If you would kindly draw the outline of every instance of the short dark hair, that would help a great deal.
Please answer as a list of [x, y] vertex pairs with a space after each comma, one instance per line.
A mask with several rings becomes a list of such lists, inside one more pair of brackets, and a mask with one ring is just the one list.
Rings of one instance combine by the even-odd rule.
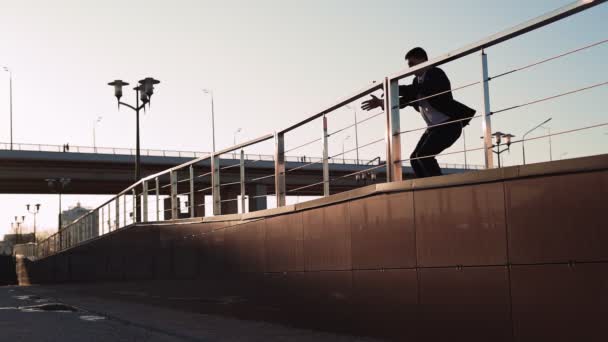
[[419, 47], [416, 47], [412, 49], [404, 56], [406, 60], [413, 58], [425, 60], [429, 60], [426, 52], [423, 48]]

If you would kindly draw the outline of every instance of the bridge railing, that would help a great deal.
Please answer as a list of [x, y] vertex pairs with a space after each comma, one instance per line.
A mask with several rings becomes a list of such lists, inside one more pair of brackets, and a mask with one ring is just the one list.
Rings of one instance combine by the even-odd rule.
[[[345, 180], [355, 181], [362, 186], [375, 182], [391, 182], [403, 180], [403, 167], [426, 158], [462, 153], [467, 164], [467, 153], [478, 151], [482, 153], [486, 168], [495, 168], [494, 154], [498, 154], [499, 168], [501, 140], [492, 141], [492, 137], [503, 136], [492, 131], [492, 118], [503, 113], [608, 85], [607, 80], [495, 109], [490, 105], [490, 87], [491, 81], [605, 44], [607, 40], [592, 43], [515, 68], [491, 75], [488, 68], [489, 48], [605, 2], [606, 0], [576, 2], [470, 45], [385, 78], [383, 82], [373, 83], [287, 128], [220, 151], [202, 156], [188, 162], [142, 179], [97, 208], [64, 228], [37, 246], [37, 257], [44, 257], [137, 222], [145, 222], [193, 218], [211, 215], [237, 214], [266, 207], [267, 203], [255, 203], [256, 198], [273, 199], [277, 207], [287, 205], [289, 200], [302, 194], [314, 197], [327, 196], [339, 189]], [[481, 122], [482, 146], [447, 151], [439, 155], [415, 155], [405, 158], [401, 151], [406, 135], [435, 127], [402, 128], [400, 110], [399, 83], [430, 68], [477, 54], [480, 71], [478, 80], [463, 83], [424, 98], [411, 101], [407, 105], [451, 92], [477, 87], [481, 105], [471, 122]], [[274, 173], [265, 175], [257, 175], [248, 170], [246, 149], [268, 143], [273, 150]], [[358, 118], [355, 111], [353, 123], [345, 123], [344, 119], [333, 120], [341, 110], [356, 108], [358, 102], [372, 94], [380, 98], [384, 94], [384, 106], [368, 113], [364, 119]], [[331, 175], [329, 163], [337, 163], [348, 153], [356, 153], [355, 163], [362, 166], [358, 171]], [[306, 149], [322, 155], [319, 159], [304, 161], [298, 166], [288, 168], [286, 153]], [[537, 140], [608, 126], [608, 123], [593, 123], [588, 125], [528, 139]], [[371, 147], [379, 148], [377, 162], [367, 164], [359, 163], [358, 152]], [[365, 130], [376, 134], [359, 144], [357, 128], [376, 123], [377, 127]], [[308, 184], [296, 184], [285, 181], [295, 173], [311, 176]], [[357, 140], [355, 149], [345, 150], [346, 132], [351, 132]], [[235, 162], [221, 165], [222, 156], [232, 155]], [[509, 141], [508, 145], [526, 142], [525, 135], [518, 141]], [[465, 120], [452, 120], [439, 125], [461, 122]], [[249, 187], [263, 185], [261, 192]], [[212, 199], [207, 204], [206, 197]]]

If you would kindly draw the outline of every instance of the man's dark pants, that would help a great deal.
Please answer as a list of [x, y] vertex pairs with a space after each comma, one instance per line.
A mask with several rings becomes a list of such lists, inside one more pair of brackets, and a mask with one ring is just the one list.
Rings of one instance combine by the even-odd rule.
[[424, 133], [410, 157], [410, 162], [417, 178], [422, 178], [427, 177], [438, 176], [442, 174], [441, 170], [434, 156], [439, 154], [452, 145], [458, 140], [462, 132], [462, 126], [460, 122], [429, 128]]

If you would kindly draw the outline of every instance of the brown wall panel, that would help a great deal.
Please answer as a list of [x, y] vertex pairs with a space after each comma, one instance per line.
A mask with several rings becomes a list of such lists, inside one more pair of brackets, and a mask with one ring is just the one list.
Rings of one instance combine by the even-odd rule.
[[191, 236], [186, 236], [173, 242], [173, 265], [175, 276], [181, 279], [193, 279], [198, 275], [199, 267], [199, 260], [198, 256], [199, 254], [197, 239]]
[[354, 294], [353, 305], [353, 311], [355, 315], [353, 327], [362, 334], [379, 336], [395, 340], [410, 341], [416, 341], [419, 323], [418, 316], [418, 298], [417, 271], [413, 269], [394, 269], [390, 270], [353, 270], [353, 290]]
[[233, 226], [238, 228], [237, 237], [238, 251], [239, 261], [238, 259], [239, 271], [244, 272], [256, 272], [263, 273], [265, 270], [266, 257], [265, 256], [265, 220], [258, 220], [235, 226]]
[[224, 256], [224, 251], [225, 245], [224, 236], [226, 229], [221, 229], [202, 235], [200, 242], [201, 243], [199, 264], [200, 266], [200, 272], [199, 270], [200, 277], [204, 279], [218, 274], [226, 272]]
[[352, 259], [354, 269], [410, 268], [416, 266], [416, 248], [415, 239], [413, 194], [410, 192], [387, 195], [382, 195], [349, 202], [349, 207], [352, 233]]
[[416, 242], [419, 266], [429, 267], [461, 265], [488, 265], [507, 264], [505, 215], [504, 208], [504, 196], [502, 183], [484, 184], [418, 191], [414, 193], [415, 208]]
[[421, 341], [435, 341], [450, 340], [456, 335], [460, 341], [508, 341], [512, 340], [508, 275], [507, 268], [503, 266], [490, 267], [440, 268], [419, 269], [419, 285], [421, 309], [421, 332], [419, 336]]
[[608, 340], [608, 263], [595, 263], [593, 264], [576, 264], [572, 267], [565, 265], [549, 265], [513, 266], [511, 273], [514, 330], [517, 341], [582, 341], [591, 342]]
[[294, 213], [287, 215], [283, 215], [269, 218], [265, 220], [266, 230], [266, 239], [265, 243], [266, 249], [266, 272], [304, 271], [303, 241], [303, 230], [302, 213]]
[[321, 329], [339, 331], [348, 331], [352, 329], [352, 319], [355, 314], [352, 310], [353, 293], [352, 282], [352, 271], [324, 271], [320, 272], [313, 272], [297, 273], [292, 279], [288, 280], [291, 286], [296, 286], [298, 293], [307, 301], [298, 307], [302, 312], [302, 317], [310, 322], [311, 325]]
[[350, 213], [348, 209], [348, 203], [344, 203], [306, 211], [302, 213], [303, 217], [304, 233], [304, 251], [305, 267], [307, 271], [332, 270], [348, 270], [352, 268], [351, 245]]
[[608, 210], [608, 171], [518, 180], [506, 182], [507, 216], [508, 220], [510, 257], [512, 263], [566, 262], [570, 260], [583, 261], [608, 261], [608, 225], [605, 215]]

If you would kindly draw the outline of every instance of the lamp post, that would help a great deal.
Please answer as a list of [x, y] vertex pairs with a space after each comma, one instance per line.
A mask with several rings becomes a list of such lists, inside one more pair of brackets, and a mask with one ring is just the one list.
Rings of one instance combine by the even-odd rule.
[[[123, 80], [118, 80], [108, 83], [108, 85], [113, 86], [118, 103], [118, 107], [125, 106], [135, 111], [136, 113], [136, 150], [135, 173], [135, 183], [141, 179], [140, 139], [139, 118], [140, 109], [145, 109], [146, 104], [150, 106], [151, 97], [154, 92], [154, 86], [161, 82], [151, 77], [149, 77], [142, 80], [138, 81], [139, 85], [134, 88], [136, 96], [136, 102], [135, 106], [119, 101], [123, 94], [122, 87], [130, 84], [122, 81]], [[136, 196], [136, 209], [135, 221], [140, 223], [140, 203], [139, 196]], [[141, 99], [142, 104], [138, 103]]]
[[234, 132], [233, 137], [233, 144], [235, 147], [236, 143], [236, 135], [241, 132], [242, 132], [242, 128], [239, 128]]
[[[514, 135], [510, 134], [503, 133], [499, 131], [491, 135], [495, 137], [495, 142], [497, 143], [491, 147], [497, 147], [497, 151], [492, 151], [498, 155], [498, 167], [501, 168], [501, 155], [503, 152], [510, 151], [511, 139], [511, 138], [515, 137]], [[502, 143], [503, 143], [502, 139], [504, 138], [505, 139], [504, 144], [507, 145], [507, 148], [503, 150], [500, 149]]]
[[96, 124], [102, 121], [102, 116], [99, 116], [94, 120], [93, 125], [93, 142], [94, 152], [97, 153], [96, 142]]
[[34, 238], [34, 242], [36, 242], [36, 217], [39, 211], [41, 204], [36, 204], [32, 207], [36, 207], [34, 208], [36, 209], [30, 210], [31, 205], [29, 204], [26, 205], [26, 211], [27, 209], [28, 213], [33, 214], [34, 218], [33, 228]]
[[25, 216], [21, 216], [21, 220], [20, 221], [18, 216], [14, 216], [14, 222], [10, 224], [15, 233], [15, 244], [16, 244], [20, 243], [21, 237], [21, 224], [23, 224], [25, 220]]
[[64, 190], [70, 182], [72, 180], [68, 178], [57, 178], [55, 179], [46, 179], [46, 180], [51, 191], [58, 193], [59, 197], [59, 202], [58, 225], [58, 233], [60, 234], [59, 243], [60, 250], [62, 246], [61, 232], [62, 224], [62, 212], [61, 214], [62, 206], [61, 202], [62, 198], [62, 194]]
[[346, 105], [346, 107], [353, 110], [354, 120], [355, 135], [356, 155], [356, 163], [357, 165], [359, 164], [359, 160], [358, 141], [358, 124], [356, 107], [351, 107], [350, 105]]
[[551, 128], [549, 127], [542, 126], [540, 127], [546, 130], [547, 130], [548, 137], [549, 143], [549, 153], [550, 161], [552, 161], [552, 143]]
[[211, 111], [212, 117], [211, 115], [212, 123], [212, 145], [213, 153], [214, 155], [216, 150], [215, 139], [215, 133], [214, 114], [214, 103], [213, 94], [212, 90], [208, 89], [203, 89], [203, 92], [210, 95], [211, 105]]
[[525, 142], [526, 136], [538, 128], [552, 120], [552, 117], [549, 118], [531, 129], [523, 135], [522, 140], [522, 149], [523, 165], [526, 165], [525, 150]]
[[9, 73], [9, 90], [10, 116], [10, 150], [13, 150], [13, 111], [12, 80], [12, 73], [8, 67], [5, 66], [3, 67], [4, 71], [5, 71]]
[[345, 141], [349, 139], [351, 136], [349, 135], [345, 137], [342, 141], [342, 150], [343, 164], [345, 164], [345, 150], [344, 145]]

